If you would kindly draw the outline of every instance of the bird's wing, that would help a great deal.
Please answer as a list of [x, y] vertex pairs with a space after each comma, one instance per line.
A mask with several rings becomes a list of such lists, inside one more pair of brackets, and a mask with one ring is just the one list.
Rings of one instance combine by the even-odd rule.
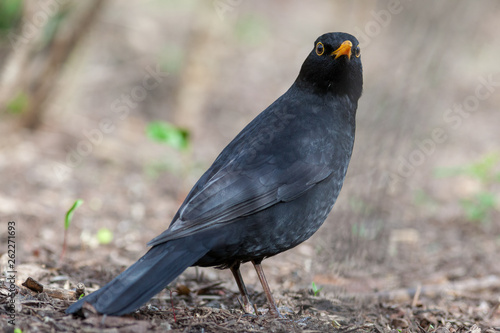
[[[148, 245], [155, 245], [168, 240], [186, 236], [200, 230], [230, 222], [239, 217], [250, 215], [267, 208], [279, 202], [284, 202], [292, 200], [302, 195], [316, 184], [328, 177], [333, 171], [322, 152], [317, 151], [306, 158], [297, 158], [291, 163], [280, 163], [276, 156], [265, 154], [251, 158], [235, 158], [224, 165], [208, 179], [203, 176], [200, 180], [204, 180], [204, 185], [196, 185], [180, 209], [169, 229], [151, 241]], [[245, 155], [240, 152], [239, 156]]]

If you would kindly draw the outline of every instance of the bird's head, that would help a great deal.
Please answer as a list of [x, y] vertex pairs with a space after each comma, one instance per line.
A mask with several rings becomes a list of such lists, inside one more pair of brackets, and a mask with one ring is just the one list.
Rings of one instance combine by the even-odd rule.
[[333, 33], [327, 33], [321, 36], [315, 41], [313, 49], [303, 64], [296, 82], [301, 85], [314, 90], [319, 93], [331, 93], [341, 95], [347, 95], [353, 100], [357, 102], [362, 92], [363, 79], [362, 74], [361, 53], [358, 40], [353, 36], [346, 33], [337, 32]]

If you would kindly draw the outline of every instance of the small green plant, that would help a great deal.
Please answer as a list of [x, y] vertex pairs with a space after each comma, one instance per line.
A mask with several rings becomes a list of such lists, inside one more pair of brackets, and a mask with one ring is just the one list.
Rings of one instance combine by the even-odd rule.
[[447, 177], [466, 176], [472, 178], [480, 183], [480, 190], [472, 196], [461, 199], [460, 203], [468, 220], [472, 221], [489, 222], [497, 204], [498, 197], [493, 191], [493, 187], [500, 182], [500, 172], [499, 170], [500, 154], [496, 153], [492, 153], [486, 155], [478, 161], [464, 167], [452, 168], [444, 168], [436, 170], [435, 175], [438, 177]]
[[186, 150], [188, 148], [189, 140], [189, 132], [185, 129], [180, 128], [173, 125], [169, 123], [161, 121], [155, 121], [148, 124], [146, 129], [146, 133], [149, 138], [154, 141], [160, 143], [166, 144], [180, 151]]
[[174, 149], [175, 151], [171, 151], [167, 157], [160, 160], [150, 162], [146, 166], [145, 171], [150, 177], [155, 178], [161, 173], [167, 171], [182, 176], [182, 179], [186, 178], [187, 174], [192, 171], [195, 166], [191, 161], [189, 153], [190, 135], [189, 131], [166, 122], [160, 121], [149, 122], [146, 128], [146, 134], [149, 139], [157, 143], [164, 144]]
[[61, 263], [63, 259], [66, 252], [67, 244], [67, 236], [68, 230], [70, 226], [72, 218], [73, 218], [74, 212], [77, 208], [83, 204], [83, 199], [79, 199], [74, 202], [74, 203], [71, 208], [67, 211], [65, 216], [64, 231], [63, 249], [60, 257], [60, 261]]
[[318, 288], [318, 286], [314, 283], [316, 282], [312, 282], [311, 286], [311, 290], [313, 294], [313, 296], [319, 296], [320, 293], [323, 288]]
[[19, 328], [15, 328], [13, 332], [16, 333], [22, 333], [22, 330]]

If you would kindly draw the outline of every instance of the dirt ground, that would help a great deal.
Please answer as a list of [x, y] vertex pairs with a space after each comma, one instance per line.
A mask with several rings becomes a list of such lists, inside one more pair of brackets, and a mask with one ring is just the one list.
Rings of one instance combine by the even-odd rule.
[[[104, 317], [95, 313], [92, 308], [84, 309], [85, 319], [63, 314], [71, 301], [52, 297], [45, 293], [37, 293], [22, 287], [16, 287], [15, 312], [15, 324], [24, 332], [137, 332], [161, 331], [184, 332], [432, 332], [494, 332], [500, 330], [500, 314], [498, 294], [500, 290], [498, 240], [492, 240], [489, 232], [466, 223], [451, 222], [439, 225], [432, 221], [426, 221], [419, 226], [420, 240], [397, 249], [397, 254], [367, 269], [352, 267], [340, 274], [332, 274], [309, 248], [310, 243], [265, 261], [265, 268], [284, 319], [268, 318], [265, 297], [256, 281], [249, 284], [252, 299], [258, 306], [260, 316], [244, 315], [237, 301], [237, 288], [229, 275], [214, 277], [209, 269], [189, 270], [172, 283], [170, 289], [163, 291], [133, 314], [122, 317]], [[28, 246], [32, 251], [30, 255], [23, 255], [28, 263], [16, 266], [19, 284], [29, 276], [50, 288], [74, 289], [77, 282], [83, 282], [90, 292], [104, 284], [121, 271], [132, 258], [125, 247], [133, 245], [133, 240], [122, 247], [102, 246], [94, 250], [82, 250], [73, 246], [63, 264], [58, 263], [59, 249], [41, 242]], [[14, 327], [8, 324], [8, 284], [0, 288], [1, 324], [4, 332], [13, 332]], [[307, 266], [307, 260], [315, 260], [312, 278], [321, 290], [315, 297], [311, 289], [304, 286], [302, 267]]]
[[[306, 2], [213, 1], [228, 5], [223, 13], [213, 6], [198, 6], [196, 1], [109, 2], [84, 42], [66, 63], [64, 74], [57, 83], [58, 92], [36, 132], [20, 128], [18, 115], [0, 114], [0, 271], [0, 327], [7, 332], [101, 332], [474, 332], [500, 332], [500, 179], [479, 180], [465, 173], [440, 178], [436, 171], [462, 168], [500, 151], [498, 126], [500, 122], [499, 5], [495, 0], [470, 5], [465, 1], [445, 1], [431, 5], [401, 0], [402, 9], [383, 23], [375, 13], [389, 9], [389, 3], [319, 1]], [[326, 31], [347, 31], [363, 39], [364, 92], [358, 109], [356, 145], [344, 188], [330, 216], [317, 234], [297, 247], [262, 263], [283, 319], [270, 319], [262, 290], [251, 264], [242, 265], [242, 274], [260, 315], [244, 315], [238, 302], [237, 287], [229, 271], [191, 268], [135, 313], [122, 317], [103, 317], [86, 308], [84, 319], [63, 314], [71, 301], [28, 290], [21, 285], [29, 276], [48, 288], [74, 289], [82, 282], [89, 292], [98, 289], [145, 253], [146, 243], [165, 229], [187, 192], [224, 146], [251, 120], [290, 86], [315, 38]], [[159, 119], [187, 127], [191, 135], [189, 150], [182, 152], [147, 139], [146, 124]], [[123, 119], [113, 113], [113, 104], [140, 85], [148, 71], [159, 67], [163, 74], [160, 85], [128, 110]], [[487, 191], [496, 198], [482, 221], [472, 221], [463, 207], [466, 199]], [[68, 250], [61, 262], [65, 212], [80, 197], [85, 203], [76, 210], [68, 234]], [[479, 92], [491, 91], [472, 112], [457, 111]], [[11, 325], [10, 277], [13, 273], [16, 282], [14, 307], [15, 325]], [[111, 119], [115, 128], [109, 133], [95, 134], [102, 119]], [[114, 240], [105, 245], [95, 236], [102, 227], [110, 230]], [[15, 272], [9, 266], [9, 235], [15, 243]], [[79, 146], [91, 144], [87, 154], [77, 154]], [[498, 160], [491, 173], [500, 173]], [[313, 293], [312, 282], [321, 290]], [[444, 140], [435, 137], [442, 130]]]

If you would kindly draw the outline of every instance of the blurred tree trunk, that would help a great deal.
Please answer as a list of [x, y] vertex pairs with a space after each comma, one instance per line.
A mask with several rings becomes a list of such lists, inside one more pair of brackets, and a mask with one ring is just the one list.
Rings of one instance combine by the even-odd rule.
[[18, 31], [9, 33], [8, 38], [12, 47], [5, 63], [0, 81], [0, 110], [7, 110], [14, 102], [17, 106], [16, 112], [21, 113], [20, 125], [33, 130], [38, 128], [49, 101], [57, 92], [57, 82], [62, 72], [64, 65], [71, 53], [89, 30], [103, 7], [105, 0], [96, 0], [65, 2], [62, 6], [58, 1], [40, 3], [33, 0], [26, 0], [24, 4], [23, 17]]

